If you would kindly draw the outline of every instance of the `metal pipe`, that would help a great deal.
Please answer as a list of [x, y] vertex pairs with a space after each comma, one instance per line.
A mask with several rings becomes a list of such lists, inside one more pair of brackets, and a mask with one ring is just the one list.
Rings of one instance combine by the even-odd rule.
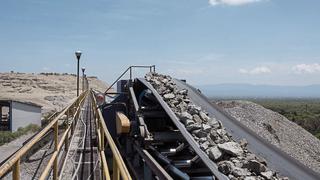
[[102, 160], [102, 167], [101, 165], [102, 171], [102, 178], [100, 179], [104, 179], [105, 178], [106, 180], [110, 180], [110, 176], [107, 163], [106, 158], [104, 152], [105, 151], [100, 151], [100, 155]]
[[79, 95], [79, 63], [80, 59], [78, 59], [77, 62], [77, 98]]
[[115, 160], [116, 158], [114, 154], [113, 157], [113, 180], [119, 180], [120, 179], [120, 175], [117, 163]]
[[134, 65], [136, 66], [129, 66], [116, 80], [109, 86], [105, 92], [105, 94], [112, 88], [114, 84], [118, 82], [130, 69], [130, 80], [132, 80], [132, 68], [148, 68], [153, 67], [155, 72], [155, 65], [151, 66], [145, 66], [139, 65], [141, 66], [137, 65]]
[[[54, 143], [55, 147], [54, 148], [55, 152], [58, 152], [58, 122], [57, 120], [54, 126]], [[53, 180], [57, 180], [58, 174], [58, 163], [57, 156], [54, 160], [53, 171]]]
[[130, 80], [132, 80], [132, 67], [130, 67]]
[[14, 164], [13, 171], [13, 180], [19, 180], [20, 178], [20, 159]]
[[112, 88], [110, 87], [114, 87], [112, 86], [119, 81], [122, 77], [125, 73], [126, 75], [126, 73], [130, 68], [130, 67], [126, 69], [114, 82], [109, 86], [105, 92], [105, 94]]
[[135, 112], [139, 112], [139, 106], [135, 95], [134, 91], [132, 87], [129, 88], [129, 89], [131, 97], [132, 100], [134, 105], [135, 111]]
[[141, 148], [139, 144], [140, 143], [135, 142], [134, 144], [134, 148], [136, 149], [138, 153], [145, 161], [154, 173], [155, 174], [161, 179], [173, 180], [173, 179], [163, 168], [149, 153], [147, 150]]

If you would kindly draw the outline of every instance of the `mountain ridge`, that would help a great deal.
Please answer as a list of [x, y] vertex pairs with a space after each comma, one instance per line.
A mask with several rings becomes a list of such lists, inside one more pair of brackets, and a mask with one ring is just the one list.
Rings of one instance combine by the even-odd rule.
[[271, 97], [278, 98], [320, 98], [320, 84], [302, 85], [269, 85], [259, 84], [237, 83], [223, 83], [221, 84], [196, 85], [196, 87], [200, 89], [201, 92], [210, 97], [247, 97], [256, 98], [254, 97], [261, 98], [273, 98]]

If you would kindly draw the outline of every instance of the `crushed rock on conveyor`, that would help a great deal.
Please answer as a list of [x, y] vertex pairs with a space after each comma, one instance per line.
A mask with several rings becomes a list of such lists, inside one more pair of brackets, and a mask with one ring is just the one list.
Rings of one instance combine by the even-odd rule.
[[192, 103], [188, 96], [188, 91], [184, 89], [183, 90], [179, 90], [170, 76], [153, 73], [148, 73], [145, 78], [157, 91], [162, 96], [164, 100], [170, 107], [193, 137], [203, 151], [207, 154], [209, 158], [217, 164], [219, 171], [226, 175], [231, 179], [257, 180], [268, 179], [276, 180], [289, 179], [286, 177], [280, 177], [278, 173], [268, 168], [267, 164], [265, 160], [248, 151], [246, 147], [247, 143], [245, 139], [239, 143], [233, 140], [231, 136], [227, 132], [220, 121], [207, 115], [209, 114], [203, 110], [198, 106]]

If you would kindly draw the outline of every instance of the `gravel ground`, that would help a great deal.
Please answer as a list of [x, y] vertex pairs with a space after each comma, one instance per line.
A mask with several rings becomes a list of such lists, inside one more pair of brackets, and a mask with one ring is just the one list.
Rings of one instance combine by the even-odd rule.
[[291, 156], [315, 171], [320, 173], [320, 140], [319, 140], [303, 128], [292, 122], [283, 116], [275, 112], [265, 108], [257, 104], [247, 101], [242, 101], [239, 100], [235, 101], [220, 101], [215, 103], [220, 106], [228, 113], [248, 127], [259, 135]]
[[[53, 152], [54, 152], [54, 145], [53, 141], [49, 141], [48, 143], [43, 146], [43, 147], [33, 154], [27, 159], [25, 161], [21, 162], [20, 171], [20, 175], [21, 179], [25, 180], [38, 179], [43, 171], [47, 162], [48, 162], [51, 157]], [[12, 178], [12, 173], [11, 171], [8, 175], [3, 178], [5, 180], [11, 180]], [[62, 134], [63, 133], [59, 133], [59, 139], [61, 138]], [[61, 150], [60, 154], [64, 152], [63, 151], [64, 147], [62, 147], [62, 152]], [[38, 170], [35, 176], [34, 175], [36, 171], [37, 170], [38, 168]], [[42, 160], [42, 161], [40, 165], [39, 164], [41, 160], [42, 159]], [[42, 158], [44, 155], [44, 157], [43, 159]]]
[[1, 162], [7, 158], [13, 153], [19, 149], [27, 139], [31, 137], [34, 133], [29, 133], [27, 134], [22, 136], [8, 143], [1, 146], [0, 147], [0, 154], [1, 154], [0, 158], [0, 162]]
[[[39, 163], [42, 156], [46, 153], [46, 157], [43, 160], [42, 164], [41, 164], [39, 169], [38, 172], [43, 172], [46, 162], [48, 162], [52, 154], [54, 145], [50, 146], [51, 144], [51, 142], [49, 142], [49, 143], [32, 155], [29, 159], [24, 162], [21, 163], [20, 172], [21, 179], [26, 180], [32, 179], [33, 176], [36, 170], [39, 166]], [[7, 176], [2, 179], [6, 180], [11, 180], [12, 178], [12, 172], [10, 172]], [[38, 173], [36, 177], [35, 175], [35, 179], [38, 179], [40, 175], [40, 173]]]

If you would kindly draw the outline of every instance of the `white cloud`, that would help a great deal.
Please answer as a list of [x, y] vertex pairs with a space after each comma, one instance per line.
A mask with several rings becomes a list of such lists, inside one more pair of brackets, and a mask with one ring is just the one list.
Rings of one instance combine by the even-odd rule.
[[320, 71], [320, 64], [316, 63], [312, 63], [314, 64], [299, 64], [292, 67], [292, 69], [295, 73], [299, 74], [306, 73], [312, 74], [310, 73], [319, 73]]
[[256, 67], [252, 69], [239, 69], [239, 73], [244, 74], [248, 74], [252, 75], [263, 74], [271, 73], [271, 71], [268, 67], [262, 66], [258, 67]]
[[235, 6], [243, 5], [251, 3], [263, 1], [261, 0], [209, 0], [209, 4], [213, 6], [214, 6], [222, 4], [228, 5]]

